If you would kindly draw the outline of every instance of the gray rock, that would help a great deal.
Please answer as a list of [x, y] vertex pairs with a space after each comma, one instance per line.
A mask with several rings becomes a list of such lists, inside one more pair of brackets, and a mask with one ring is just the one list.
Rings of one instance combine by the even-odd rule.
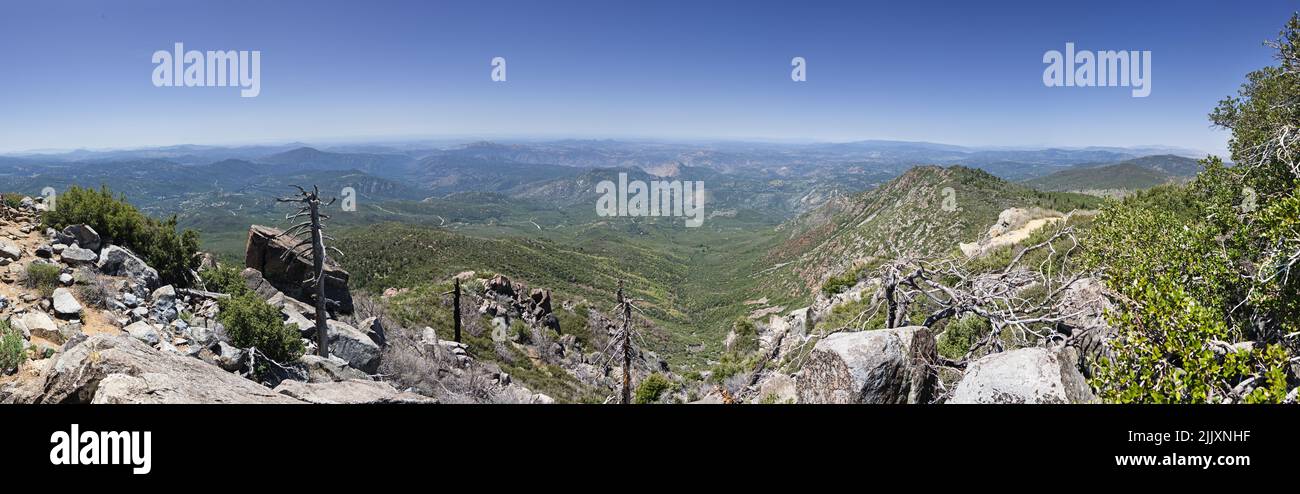
[[280, 309], [282, 313], [286, 318], [285, 323], [297, 326], [301, 335], [305, 337], [310, 337], [315, 334], [315, 323], [294, 309], [290, 306], [285, 306]]
[[[303, 282], [313, 270], [312, 263], [296, 255], [284, 255], [292, 251], [298, 241], [291, 237], [283, 235], [283, 231], [273, 228], [253, 224], [249, 230], [245, 255], [245, 266], [256, 270], [268, 282], [283, 293], [304, 302], [314, 305], [314, 294]], [[347, 285], [350, 274], [331, 261], [325, 264], [325, 294], [327, 299], [337, 302], [337, 311], [344, 314], [351, 314], [353, 310], [353, 300]]]
[[16, 261], [20, 259], [23, 251], [22, 248], [6, 239], [0, 237], [0, 259], [6, 259], [10, 261]]
[[190, 341], [195, 346], [206, 348], [214, 346], [218, 342], [215, 331], [210, 328], [202, 326], [188, 326], [181, 331]]
[[435, 329], [427, 326], [423, 328], [421, 333], [420, 342], [426, 351], [432, 351], [436, 350], [439, 340]]
[[178, 311], [176, 301], [176, 293], [173, 286], [167, 285], [153, 291], [151, 295], [152, 306], [148, 314], [156, 320], [165, 323], [169, 323], [178, 318]]
[[220, 341], [216, 350], [214, 359], [216, 364], [222, 369], [231, 372], [236, 372], [241, 371], [246, 363], [246, 351], [229, 344], [223, 341]]
[[335, 355], [325, 358], [310, 353], [301, 357], [300, 362], [307, 372], [309, 382], [328, 382], [343, 381], [352, 379], [369, 380], [369, 376], [363, 372], [348, 366], [348, 362]]
[[60, 255], [63, 262], [70, 266], [88, 265], [93, 264], [97, 261], [99, 256], [93, 251], [73, 245], [64, 249]]
[[307, 383], [296, 381], [284, 381], [275, 388], [275, 392], [314, 404], [376, 404], [389, 403], [432, 404], [438, 402], [431, 398], [407, 392], [400, 392], [386, 382], [354, 379], [345, 381], [322, 383]]
[[97, 268], [103, 273], [116, 276], [125, 276], [149, 288], [158, 287], [160, 279], [157, 271], [150, 267], [142, 260], [127, 249], [115, 245], [111, 245], [104, 248], [97, 263]]
[[1077, 367], [1077, 352], [1069, 348], [1058, 351], [1035, 347], [1007, 351], [988, 355], [969, 364], [964, 375], [947, 403], [1086, 403], [1095, 401], [1095, 397]]
[[74, 278], [71, 274], [67, 273], [61, 273], [58, 279], [59, 283], [64, 286], [70, 286], [74, 284]]
[[241, 273], [241, 277], [244, 279], [246, 287], [250, 290], [258, 294], [263, 299], [269, 300], [278, 295], [282, 295], [282, 293], [262, 276], [261, 272], [252, 268], [245, 268]]
[[368, 374], [376, 373], [380, 362], [380, 347], [368, 336], [359, 330], [339, 321], [329, 320], [328, 340], [329, 354], [338, 356], [349, 363], [349, 365]]
[[80, 317], [83, 307], [72, 294], [70, 290], [61, 287], [55, 290], [52, 296], [54, 311], [60, 317], [66, 319], [76, 318]]
[[296, 400], [197, 359], [161, 352], [130, 337], [97, 334], [75, 344], [70, 343], [54, 356], [42, 379], [30, 387], [19, 388], [2, 399], [7, 403], [115, 403], [138, 404], [186, 403], [193, 404], [224, 403], [301, 403]]
[[378, 345], [382, 347], [386, 345], [386, 337], [385, 330], [382, 323], [378, 317], [370, 317], [360, 322], [358, 329], [365, 333]]
[[[74, 242], [81, 248], [99, 252], [101, 244], [101, 237], [93, 228], [88, 225], [80, 224], [82, 225], [71, 225], [67, 227], [62, 231], [62, 235]], [[65, 244], [70, 242], [61, 242]]]
[[161, 340], [161, 335], [157, 328], [145, 321], [138, 321], [124, 328], [124, 331], [132, 337], [145, 343], [151, 346], [158, 345]]
[[315, 315], [315, 307], [292, 298], [280, 292], [276, 291], [267, 299], [267, 303], [281, 309], [295, 310], [309, 319], [314, 319]]
[[900, 328], [836, 333], [818, 342], [804, 364], [796, 381], [796, 389], [799, 403], [860, 403], [883, 404], [928, 403], [934, 380], [919, 359], [934, 359], [934, 341], [927, 328], [912, 326]]
[[757, 394], [754, 401], [758, 403], [785, 404], [798, 402], [795, 379], [787, 375], [778, 373], [774, 373], [760, 382]]
[[54, 253], [52, 247], [46, 244], [42, 244], [35, 249], [34, 254], [38, 257], [46, 259], [52, 258]]
[[39, 337], [58, 344], [65, 343], [65, 337], [59, 330], [54, 320], [43, 312], [29, 311], [21, 316], [11, 318], [11, 325], [23, 332], [26, 338]]

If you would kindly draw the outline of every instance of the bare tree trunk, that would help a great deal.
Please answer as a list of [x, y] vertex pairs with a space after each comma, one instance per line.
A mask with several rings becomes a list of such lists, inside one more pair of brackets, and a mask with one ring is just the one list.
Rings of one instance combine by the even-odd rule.
[[328, 340], [328, 330], [326, 309], [327, 301], [325, 294], [325, 280], [324, 261], [325, 257], [318, 203], [313, 201], [308, 203], [310, 208], [312, 236], [313, 268], [316, 274], [316, 312], [315, 316], [318, 351], [318, 355], [325, 358], [329, 357]]
[[621, 404], [631, 404], [631, 394], [630, 365], [631, 361], [630, 336], [631, 329], [630, 324], [631, 320], [630, 307], [624, 295], [623, 281], [620, 280], [617, 295], [617, 300], [623, 311], [622, 318], [622, 330], [620, 336], [620, 344], [622, 355], [622, 391]]
[[[334, 199], [324, 203], [320, 202], [319, 189], [315, 185], [310, 192], [300, 186], [294, 186], [300, 193], [296, 196], [276, 199], [277, 202], [289, 202], [302, 204], [296, 212], [286, 215], [286, 220], [292, 220], [306, 216], [310, 219], [290, 227], [281, 234], [300, 241], [282, 255], [283, 260], [301, 256], [300, 249], [310, 246], [314, 276], [303, 281], [304, 288], [311, 287], [315, 293], [316, 299], [315, 322], [317, 337], [317, 353], [322, 357], [329, 357], [328, 341], [327, 307], [330, 301], [326, 297], [326, 251], [325, 240], [334, 240], [324, 233], [324, 220], [328, 220], [329, 216], [320, 214], [320, 205], [330, 206]], [[341, 250], [330, 248], [342, 256]], [[309, 230], [310, 236], [305, 235]]]
[[454, 329], [454, 342], [461, 343], [461, 331], [462, 327], [461, 318], [461, 306], [460, 299], [461, 289], [459, 276], [454, 281], [453, 301]]

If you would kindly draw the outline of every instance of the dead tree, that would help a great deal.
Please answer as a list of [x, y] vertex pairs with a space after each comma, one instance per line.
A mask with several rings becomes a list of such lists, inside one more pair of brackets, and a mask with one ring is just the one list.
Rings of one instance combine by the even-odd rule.
[[321, 202], [318, 186], [309, 191], [295, 185], [299, 191], [299, 195], [283, 198], [277, 198], [277, 202], [289, 202], [301, 204], [297, 211], [286, 215], [286, 220], [290, 221], [305, 217], [310, 218], [291, 227], [280, 235], [300, 240], [283, 254], [282, 259], [286, 261], [289, 257], [310, 258], [313, 268], [313, 274], [302, 283], [314, 292], [316, 305], [315, 317], [318, 355], [328, 357], [328, 341], [327, 308], [332, 301], [337, 307], [338, 302], [326, 299], [325, 291], [327, 278], [340, 282], [344, 281], [329, 275], [324, 271], [328, 261], [327, 252], [331, 249], [342, 257], [342, 252], [335, 248], [325, 246], [325, 240], [333, 241], [333, 238], [325, 234], [323, 221], [328, 220], [329, 216], [320, 213], [320, 208], [332, 205], [336, 198], [332, 198], [327, 202]]
[[630, 334], [631, 330], [630, 303], [625, 299], [624, 292], [623, 283], [620, 279], [617, 295], [617, 299], [618, 303], [621, 308], [622, 322], [621, 329], [618, 336], [620, 351], [622, 355], [622, 380], [621, 399], [622, 404], [628, 404], [631, 402], [630, 375], [631, 354], [630, 349]]
[[[932, 327], [941, 321], [967, 314], [975, 314], [989, 321], [991, 329], [960, 360], [948, 363], [960, 367], [981, 348], [991, 345], [1001, 352], [1002, 341], [997, 337], [1007, 328], [1022, 340], [1047, 340], [1069, 336], [1069, 321], [1083, 314], [1086, 309], [1071, 312], [1061, 295], [1087, 274], [1071, 268], [1067, 265], [1079, 244], [1071, 227], [1063, 227], [1045, 241], [1021, 249], [1001, 271], [982, 273], [972, 272], [964, 261], [949, 259], [935, 262], [903, 259], [882, 267], [886, 302], [890, 306], [904, 306], [915, 300], [926, 300], [933, 308], [927, 315], [921, 326]], [[1047, 253], [1037, 266], [1023, 266], [1022, 261], [1028, 253], [1041, 250]], [[905, 314], [890, 314], [889, 327], [896, 327], [906, 320]], [[1025, 289], [1032, 286], [1043, 287], [1039, 296], [1026, 295]]]
[[[634, 339], [641, 339], [640, 333], [635, 330], [632, 315], [632, 309], [641, 310], [634, 305], [637, 300], [627, 297], [624, 290], [624, 283], [620, 279], [616, 296], [615, 312], [619, 313], [620, 321], [616, 328], [609, 343], [606, 347], [607, 355], [605, 366], [608, 372], [612, 359], [616, 356], [621, 360], [622, 378], [620, 403], [629, 405], [632, 401], [631, 375], [632, 367], [632, 356], [635, 351], [634, 346]], [[612, 347], [613, 351], [609, 352]]]
[[454, 290], [444, 293], [453, 297], [453, 313], [454, 335], [454, 342], [461, 343], [461, 330], [462, 326], [461, 317], [461, 289], [459, 276], [454, 279]]

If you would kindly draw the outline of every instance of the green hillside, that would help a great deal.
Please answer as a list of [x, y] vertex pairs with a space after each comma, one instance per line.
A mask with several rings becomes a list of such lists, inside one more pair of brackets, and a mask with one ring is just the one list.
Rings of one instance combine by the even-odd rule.
[[[998, 178], [982, 170], [957, 166], [946, 168], [927, 166], [915, 168], [881, 187], [865, 192], [804, 216], [786, 226], [788, 232], [784, 242], [772, 255], [773, 261], [790, 264], [801, 285], [783, 287], [789, 290], [815, 290], [826, 278], [861, 261], [896, 258], [902, 255], [928, 256], [952, 251], [959, 243], [973, 241], [994, 224], [1000, 212], [1010, 207], [1035, 207], [1064, 212], [1076, 209], [1091, 209], [1101, 204], [1099, 199], [1078, 194], [1039, 191]], [[951, 197], [951, 210], [945, 209], [945, 201]]]
[[1039, 190], [1050, 191], [1084, 191], [1099, 195], [1110, 195], [1115, 191], [1131, 191], [1147, 189], [1161, 184], [1182, 182], [1194, 176], [1200, 168], [1196, 160], [1172, 155], [1157, 155], [1144, 157], [1112, 164], [1097, 166], [1081, 166], [1059, 171], [1049, 175], [1025, 181], [1024, 184]]

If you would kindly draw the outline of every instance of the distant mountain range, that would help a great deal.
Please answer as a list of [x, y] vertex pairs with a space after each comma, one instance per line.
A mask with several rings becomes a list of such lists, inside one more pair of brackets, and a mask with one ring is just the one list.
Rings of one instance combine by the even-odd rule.
[[[69, 185], [108, 186], [153, 215], [181, 214], [183, 218], [273, 209], [275, 196], [287, 193], [293, 184], [315, 184], [332, 192], [351, 186], [367, 204], [442, 199], [465, 193], [491, 193], [510, 201], [529, 203], [527, 208], [588, 209], [595, 201], [594, 186], [600, 180], [614, 180], [620, 171], [642, 181], [661, 177], [705, 182], [709, 213], [750, 215], [776, 224], [843, 198], [876, 188], [916, 166], [963, 166], [1046, 191], [1133, 190], [1186, 178], [1198, 169], [1192, 159], [1172, 154], [1142, 156], [1135, 153], [1157, 148], [985, 149], [924, 142], [885, 141], [797, 144], [725, 142], [676, 142], [593, 140], [564, 140], [545, 142], [471, 142], [435, 147], [418, 143], [353, 145], [322, 149], [301, 144], [232, 147], [188, 145], [125, 151], [94, 151], [0, 156], [0, 181], [5, 189], [37, 195], [45, 186], [64, 191]], [[379, 206], [389, 210], [404, 210], [405, 206]], [[447, 201], [423, 202], [450, 205]]]

